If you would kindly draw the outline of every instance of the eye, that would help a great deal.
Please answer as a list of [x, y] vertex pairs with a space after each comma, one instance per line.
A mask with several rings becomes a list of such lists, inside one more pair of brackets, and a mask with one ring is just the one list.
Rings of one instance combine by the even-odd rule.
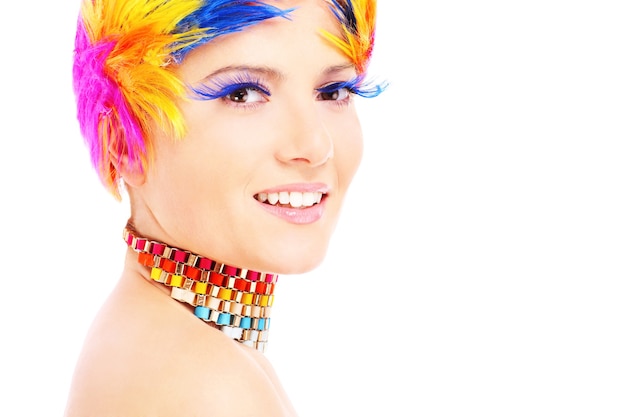
[[334, 82], [317, 89], [317, 100], [322, 101], [332, 101], [340, 103], [347, 103], [351, 98], [353, 91], [351, 87], [350, 83], [344, 82]]
[[218, 99], [228, 105], [245, 108], [252, 107], [268, 101], [271, 94], [268, 88], [263, 85], [261, 81], [247, 74], [238, 74], [234, 76], [229, 76], [210, 79], [205, 83], [200, 84], [191, 88], [194, 98], [202, 100], [214, 100]]
[[246, 86], [238, 88], [224, 96], [223, 98], [231, 101], [235, 103], [251, 103], [262, 102], [267, 101], [267, 99], [262, 91], [255, 87]]
[[335, 82], [327, 84], [317, 89], [319, 99], [324, 100], [335, 101], [340, 103], [344, 102], [348, 102], [353, 95], [357, 95], [365, 98], [376, 97], [387, 87], [387, 83], [380, 84], [366, 83], [364, 81], [365, 75], [361, 74], [354, 78], [343, 82]]
[[326, 88], [319, 90], [319, 94], [318, 96], [319, 100], [324, 101], [341, 101], [346, 100], [349, 98], [351, 91], [347, 87], [343, 87], [336, 89], [328, 91], [327, 86]]

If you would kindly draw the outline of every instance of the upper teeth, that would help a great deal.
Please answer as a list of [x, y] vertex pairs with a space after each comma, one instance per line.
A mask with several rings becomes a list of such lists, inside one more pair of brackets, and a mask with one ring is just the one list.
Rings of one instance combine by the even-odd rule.
[[257, 200], [264, 203], [268, 203], [272, 205], [279, 203], [282, 205], [290, 205], [295, 208], [302, 207], [309, 207], [321, 201], [322, 196], [322, 192], [291, 192], [281, 191], [283, 192], [269, 193], [259, 193], [257, 196]]

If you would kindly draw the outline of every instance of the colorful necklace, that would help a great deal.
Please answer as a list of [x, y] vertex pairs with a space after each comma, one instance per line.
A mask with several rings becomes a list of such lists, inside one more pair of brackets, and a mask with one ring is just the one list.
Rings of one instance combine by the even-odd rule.
[[150, 278], [171, 288], [171, 297], [194, 307], [194, 315], [207, 322], [213, 323], [225, 334], [243, 344], [264, 352], [267, 343], [270, 324], [270, 315], [274, 297], [273, 293], [278, 276], [274, 274], [264, 273], [229, 266], [181, 249], [170, 247], [162, 243], [139, 237], [127, 226], [123, 232], [123, 237], [128, 246], [138, 253], [138, 263], [150, 269]]

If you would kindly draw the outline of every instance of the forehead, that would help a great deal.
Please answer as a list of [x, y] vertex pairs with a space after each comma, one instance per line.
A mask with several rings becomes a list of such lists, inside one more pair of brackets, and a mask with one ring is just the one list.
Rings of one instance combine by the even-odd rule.
[[348, 62], [348, 58], [321, 34], [324, 30], [340, 36], [341, 30], [340, 24], [325, 0], [295, 0], [293, 1], [271, 1], [266, 3], [283, 8], [293, 8], [287, 18], [277, 17], [248, 27], [239, 32], [220, 36], [190, 52], [183, 61], [179, 69], [183, 72], [193, 76], [186, 68], [201, 64], [205, 68], [215, 66], [221, 67], [231, 62], [249, 62], [253, 64], [261, 62], [279, 66], [281, 62], [299, 60], [303, 63], [318, 60], [322, 66], [339, 65]]
[[[264, 2], [279, 8], [291, 10], [286, 18], [275, 18], [260, 23], [268, 26], [288, 22], [292, 25], [285, 25], [288, 30], [306, 30], [319, 33], [322, 30], [329, 31], [336, 35], [340, 35], [341, 31], [341, 27], [340, 23], [332, 10], [330, 2], [325, 0], [285, 0]], [[246, 29], [254, 28], [252, 27]]]

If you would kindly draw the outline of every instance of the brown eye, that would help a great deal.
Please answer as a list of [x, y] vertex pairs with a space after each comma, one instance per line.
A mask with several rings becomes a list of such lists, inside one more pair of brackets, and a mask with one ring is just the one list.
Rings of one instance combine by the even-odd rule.
[[267, 101], [266, 96], [263, 91], [257, 88], [253, 87], [241, 87], [243, 88], [238, 88], [227, 94], [223, 97], [231, 102], [240, 104], [262, 102]]
[[242, 88], [235, 91], [228, 95], [228, 98], [232, 101], [238, 103], [246, 103], [266, 101], [261, 91], [255, 88], [248, 87], [246, 88]]
[[346, 87], [335, 90], [331, 91], [320, 91], [318, 95], [318, 99], [322, 101], [339, 101], [347, 99], [349, 96], [350, 92]]
[[242, 88], [231, 93], [228, 97], [231, 101], [236, 102], [246, 102], [248, 98], [248, 89]]

